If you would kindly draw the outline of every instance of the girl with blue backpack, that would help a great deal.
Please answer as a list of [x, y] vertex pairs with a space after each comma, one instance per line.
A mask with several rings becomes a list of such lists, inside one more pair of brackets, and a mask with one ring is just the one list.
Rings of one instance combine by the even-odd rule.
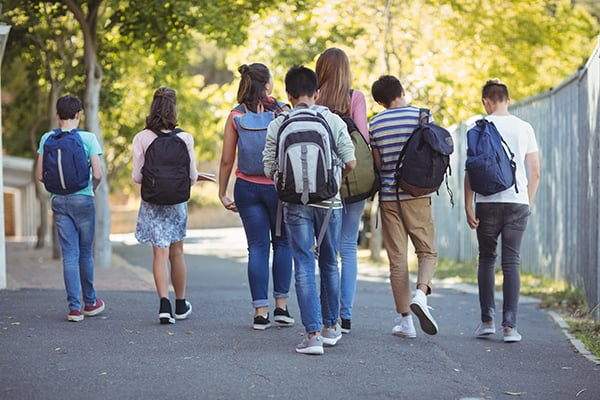
[[[281, 236], [275, 235], [277, 218], [278, 197], [273, 181], [264, 175], [262, 156], [268, 124], [280, 113], [290, 108], [272, 97], [273, 83], [269, 69], [260, 62], [240, 66], [238, 70], [241, 75], [237, 96], [238, 105], [232, 110], [225, 124], [222, 153], [220, 162], [218, 182], [219, 186], [219, 198], [225, 208], [240, 215], [248, 243], [248, 277], [254, 311], [253, 328], [261, 331], [270, 327], [268, 290], [269, 286], [269, 259], [271, 246], [273, 250], [272, 270], [273, 278], [273, 295], [275, 302], [273, 318], [278, 326], [292, 326], [295, 321], [288, 312], [287, 301], [291, 281], [292, 267], [292, 259], [285, 230], [281, 230]], [[228, 182], [237, 160], [237, 166], [235, 173], [234, 200], [227, 195]]]

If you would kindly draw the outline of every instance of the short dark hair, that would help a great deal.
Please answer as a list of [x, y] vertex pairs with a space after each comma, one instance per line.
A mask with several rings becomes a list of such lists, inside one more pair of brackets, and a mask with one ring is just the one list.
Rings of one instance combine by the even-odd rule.
[[296, 99], [302, 96], [313, 96], [318, 88], [318, 81], [316, 73], [312, 70], [306, 67], [297, 65], [290, 68], [285, 77], [285, 90], [292, 98]]
[[403, 88], [400, 81], [395, 77], [391, 75], [384, 75], [379, 78], [372, 84], [371, 91], [373, 97], [375, 101], [382, 104], [386, 106], [390, 105], [394, 99], [399, 98], [403, 96]]
[[66, 95], [58, 99], [56, 103], [56, 110], [60, 120], [67, 120], [74, 119], [77, 113], [82, 110], [82, 104], [80, 100], [76, 97], [71, 95]]
[[497, 103], [502, 102], [509, 100], [509, 93], [507, 85], [503, 83], [500, 79], [495, 78], [487, 81], [482, 89], [482, 98], [488, 99], [492, 101]]

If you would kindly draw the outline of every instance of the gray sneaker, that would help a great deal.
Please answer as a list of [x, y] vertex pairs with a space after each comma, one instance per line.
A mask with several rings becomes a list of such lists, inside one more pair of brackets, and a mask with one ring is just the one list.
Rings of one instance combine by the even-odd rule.
[[296, 352], [304, 354], [317, 355], [321, 355], [324, 353], [323, 346], [323, 339], [320, 335], [316, 335], [310, 338], [306, 335], [301, 343], [296, 346]]
[[342, 335], [341, 328], [339, 324], [336, 324], [334, 328], [323, 328], [321, 334], [323, 338], [323, 343], [330, 346], [334, 346], [341, 339]]
[[503, 331], [504, 336], [503, 341], [507, 343], [519, 342], [522, 340], [522, 336], [519, 333], [516, 328], [505, 327], [504, 326]]

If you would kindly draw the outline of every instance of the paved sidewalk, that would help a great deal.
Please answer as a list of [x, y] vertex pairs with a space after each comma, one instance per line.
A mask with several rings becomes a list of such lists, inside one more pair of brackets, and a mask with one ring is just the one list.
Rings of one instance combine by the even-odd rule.
[[[64, 289], [61, 259], [52, 259], [52, 249], [48, 246], [41, 249], [35, 249], [31, 243], [7, 241], [6, 245], [7, 289], [11, 290], [18, 289]], [[119, 291], [128, 290], [136, 291], [141, 290], [155, 290], [152, 273], [148, 270], [139, 266], [133, 266], [117, 254], [113, 253], [111, 263], [111, 268], [95, 268], [95, 284], [98, 291], [113, 290]]]

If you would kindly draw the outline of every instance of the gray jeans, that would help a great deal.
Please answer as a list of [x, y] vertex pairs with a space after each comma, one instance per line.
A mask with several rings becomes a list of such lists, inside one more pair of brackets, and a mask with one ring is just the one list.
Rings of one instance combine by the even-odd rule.
[[494, 321], [495, 313], [495, 262], [496, 264], [498, 238], [501, 237], [501, 263], [503, 275], [503, 312], [502, 327], [516, 327], [520, 285], [520, 247], [530, 211], [528, 205], [509, 203], [477, 203], [476, 208], [476, 216], [480, 221], [477, 230], [479, 249], [478, 282], [481, 317], [482, 322]]

